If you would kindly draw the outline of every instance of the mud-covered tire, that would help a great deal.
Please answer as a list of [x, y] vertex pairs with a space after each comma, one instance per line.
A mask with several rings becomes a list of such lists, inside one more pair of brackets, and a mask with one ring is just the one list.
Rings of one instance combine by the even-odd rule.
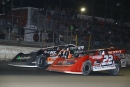
[[117, 68], [110, 70], [108, 70], [108, 74], [116, 76], [117, 75], [119, 75], [120, 69], [120, 65], [119, 64], [115, 64], [115, 67]]
[[37, 66], [37, 68], [46, 68], [47, 66], [46, 55], [39, 55], [37, 58], [36, 62]]
[[85, 61], [82, 67], [82, 74], [85, 75], [89, 75], [91, 71], [91, 66], [92, 66], [90, 61], [86, 61], [86, 63]]

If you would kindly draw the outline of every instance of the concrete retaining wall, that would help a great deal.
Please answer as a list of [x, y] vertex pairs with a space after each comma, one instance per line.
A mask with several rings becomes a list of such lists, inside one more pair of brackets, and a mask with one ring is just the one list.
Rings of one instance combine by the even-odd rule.
[[[39, 50], [40, 48], [26, 47], [10, 46], [8, 46], [0, 45], [0, 60], [9, 60], [15, 57], [16, 55], [17, 54], [21, 52], [25, 53], [29, 53], [36, 50]], [[127, 54], [125, 55], [127, 60], [127, 64], [130, 65], [130, 54]]]
[[0, 45], [0, 60], [9, 60], [15, 57], [16, 55], [17, 54], [21, 52], [25, 53], [29, 53], [36, 50], [39, 50], [40, 48], [24, 47], [10, 46], [4, 46]]

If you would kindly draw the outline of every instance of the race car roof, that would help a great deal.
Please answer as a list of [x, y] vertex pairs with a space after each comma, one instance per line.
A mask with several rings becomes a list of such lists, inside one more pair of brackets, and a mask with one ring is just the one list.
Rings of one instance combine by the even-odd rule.
[[52, 46], [51, 47], [43, 48], [45, 50], [56, 50], [67, 49], [68, 47], [69, 51], [71, 48], [71, 50], [76, 49], [84, 49], [84, 46], [77, 46], [73, 44], [66, 44], [64, 45]]

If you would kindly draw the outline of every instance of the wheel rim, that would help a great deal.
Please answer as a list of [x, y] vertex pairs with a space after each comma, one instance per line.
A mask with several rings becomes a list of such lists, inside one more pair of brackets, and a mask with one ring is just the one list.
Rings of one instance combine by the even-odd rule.
[[85, 71], [83, 72], [87, 72], [91, 69], [90, 68], [88, 64], [86, 64], [83, 69]]
[[116, 76], [119, 72], [119, 66], [116, 65], [116, 67], [113, 71], [113, 72]]

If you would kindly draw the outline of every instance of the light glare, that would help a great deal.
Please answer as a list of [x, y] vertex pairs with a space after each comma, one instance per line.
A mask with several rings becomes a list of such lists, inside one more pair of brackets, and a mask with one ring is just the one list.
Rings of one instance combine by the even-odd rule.
[[81, 11], [84, 12], [85, 10], [85, 8], [81, 8]]

